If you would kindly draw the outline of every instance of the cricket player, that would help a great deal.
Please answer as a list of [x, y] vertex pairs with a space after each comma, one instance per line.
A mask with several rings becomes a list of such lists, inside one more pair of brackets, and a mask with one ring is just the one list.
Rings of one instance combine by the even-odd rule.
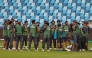
[[37, 28], [35, 24], [35, 20], [32, 20], [32, 24], [30, 25], [29, 30], [30, 34], [29, 39], [28, 51], [30, 51], [32, 40], [33, 38], [34, 41], [34, 45], [35, 51], [39, 51], [37, 49], [37, 41], [36, 34]]
[[7, 31], [8, 37], [7, 36], [8, 40], [7, 38], [7, 44], [6, 48], [8, 51], [9, 46], [11, 51], [12, 50], [12, 46], [13, 38], [12, 40], [13, 34], [13, 32], [12, 21], [9, 21], [9, 23], [7, 27]]
[[88, 42], [88, 39], [89, 27], [88, 27], [86, 22], [83, 22], [83, 26], [81, 31], [82, 35], [81, 43], [82, 49], [82, 51], [84, 51], [88, 50], [87, 46]]
[[46, 22], [43, 29], [44, 29], [44, 33], [42, 43], [42, 51], [46, 51], [44, 50], [45, 48], [45, 43], [47, 43], [47, 51], [51, 51], [49, 50], [50, 44], [50, 30], [51, 30], [48, 22]]
[[28, 29], [27, 24], [28, 26], [28, 21], [25, 21], [24, 25], [23, 26], [23, 47], [25, 42], [25, 47], [27, 50], [27, 43], [28, 33]]
[[66, 21], [64, 26], [63, 27], [64, 31], [63, 29], [62, 36], [62, 46], [64, 50], [67, 50], [67, 46], [71, 45], [70, 44], [70, 37], [69, 39], [70, 33], [70, 26], [68, 25], [68, 21]]
[[51, 30], [51, 34], [50, 43], [50, 50], [52, 47], [52, 39], [53, 41], [54, 49], [56, 49], [56, 42], [55, 41], [57, 40], [54, 40], [54, 29], [56, 28], [55, 21], [50, 22], [53, 24], [50, 26]]
[[58, 31], [58, 36], [57, 43], [59, 44], [57, 44], [59, 47], [61, 51], [62, 49], [62, 39], [61, 41], [62, 37], [62, 34], [61, 36], [63, 29], [63, 25], [62, 27], [61, 23], [59, 19], [57, 22], [58, 23], [57, 28], [58, 28], [57, 33]]
[[73, 51], [78, 51], [78, 47], [80, 43], [80, 39], [81, 29], [80, 30], [79, 25], [77, 21], [73, 21], [73, 27], [72, 25], [73, 31], [73, 36], [74, 42], [74, 46], [76, 46]]
[[37, 50], [39, 46], [40, 36], [41, 32], [40, 23], [41, 22], [37, 22], [36, 27], [37, 25], [37, 33], [36, 31], [37, 35], [36, 33], [37, 43]]
[[20, 51], [22, 51], [23, 41], [23, 29], [20, 22], [19, 21], [15, 28], [16, 30], [16, 52], [18, 49], [18, 44], [20, 40]]
[[5, 21], [4, 23], [3, 30], [3, 34], [4, 40], [4, 44], [3, 47], [4, 45], [3, 50], [5, 50], [7, 42], [7, 21]]

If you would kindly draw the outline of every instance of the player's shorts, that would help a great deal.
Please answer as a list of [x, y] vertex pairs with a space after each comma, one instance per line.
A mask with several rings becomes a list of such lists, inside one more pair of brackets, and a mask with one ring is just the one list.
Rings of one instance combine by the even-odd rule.
[[57, 38], [57, 43], [61, 43], [62, 42], [62, 38]]
[[7, 41], [8, 37], [6, 36], [4, 36], [4, 40]]
[[66, 42], [67, 40], [67, 38], [66, 37], [62, 37], [62, 42]]

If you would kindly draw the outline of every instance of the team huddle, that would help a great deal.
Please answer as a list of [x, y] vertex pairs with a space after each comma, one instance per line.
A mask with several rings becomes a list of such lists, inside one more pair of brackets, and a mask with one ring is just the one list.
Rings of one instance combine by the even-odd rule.
[[[55, 21], [53, 21], [52, 20], [51, 25], [46, 21], [44, 21], [44, 25], [41, 27], [40, 28], [40, 24], [39, 22], [35, 22], [35, 20], [30, 21], [33, 23], [29, 26], [28, 25], [28, 21], [25, 21], [23, 25], [21, 25], [21, 22], [15, 21], [15, 25], [14, 23], [14, 19], [12, 18], [10, 22], [10, 20], [6, 20], [4, 23], [3, 29], [4, 45], [4, 50], [14, 50], [18, 51], [18, 50], [22, 51], [24, 47], [29, 51], [31, 50], [31, 45], [33, 41], [34, 43], [34, 50], [36, 51], [40, 50], [38, 49], [39, 47], [39, 43], [41, 39], [40, 39], [42, 36], [42, 51], [45, 51], [45, 44], [47, 44], [47, 51], [50, 51], [52, 48], [52, 44], [53, 42], [53, 46], [56, 51], [60, 50], [73, 51], [87, 51], [88, 49], [88, 35], [90, 31], [89, 27], [87, 22], [83, 21], [82, 24], [83, 27], [80, 28], [79, 26], [81, 25], [76, 21], [73, 21], [73, 23], [71, 25], [67, 23], [69, 22], [67, 20], [64, 25], [62, 25], [60, 20], [57, 20], [57, 25], [55, 25]], [[69, 41], [71, 40], [75, 41], [72, 43]]]

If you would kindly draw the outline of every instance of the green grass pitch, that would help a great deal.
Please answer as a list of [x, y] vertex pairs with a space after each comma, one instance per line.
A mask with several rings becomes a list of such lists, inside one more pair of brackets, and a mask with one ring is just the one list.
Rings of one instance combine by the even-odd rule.
[[[40, 42], [39, 50], [40, 51], [36, 52], [35, 53], [34, 48], [31, 49], [31, 51], [26, 51], [28, 50], [22, 51], [4, 51], [1, 47], [0, 50], [0, 58], [92, 58], [92, 52], [91, 51], [81, 52], [74, 52], [60, 51], [56, 51], [53, 49], [49, 52], [46, 51], [42, 52], [41, 49], [41, 44]], [[92, 44], [92, 43], [89, 43], [89, 50], [91, 48]], [[0, 41], [0, 46], [4, 45], [3, 44], [3, 41]], [[31, 46], [33, 47], [33, 45]], [[33, 43], [32, 42], [32, 44], [33, 44]]]

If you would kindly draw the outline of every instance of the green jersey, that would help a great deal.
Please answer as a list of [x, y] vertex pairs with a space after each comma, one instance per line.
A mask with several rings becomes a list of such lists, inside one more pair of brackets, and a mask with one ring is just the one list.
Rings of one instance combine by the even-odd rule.
[[51, 31], [50, 26], [47, 26], [45, 29], [44, 34], [45, 39], [46, 38], [50, 38], [50, 29]]
[[89, 31], [87, 26], [84, 26], [81, 31], [81, 34], [84, 36], [88, 37]]
[[30, 31], [30, 32], [32, 36], [36, 36], [36, 33], [37, 29], [35, 25], [36, 24], [33, 24], [29, 27]]
[[[42, 29], [38, 26], [37, 27], [37, 31], [39, 31]], [[41, 35], [40, 34], [40, 32], [37, 32], [36, 35], [37, 36]]]
[[28, 27], [27, 26], [23, 26], [23, 35], [26, 35], [27, 37], [28, 33], [27, 30], [28, 32]]
[[64, 28], [64, 31], [67, 36], [69, 33], [69, 26], [64, 25], [66, 26], [62, 27]]
[[62, 38], [61, 33], [62, 35], [63, 27], [64, 26], [57, 26], [58, 30], [57, 29], [58, 33], [58, 38]]
[[51, 26], [51, 35], [54, 35], [54, 31], [56, 27], [55, 25], [51, 25], [50, 28]]
[[16, 34], [18, 35], [22, 35], [22, 26], [20, 25], [16, 25]]
[[7, 31], [8, 37], [11, 37], [13, 34], [13, 27], [10, 25], [7, 26]]
[[80, 27], [79, 29], [79, 25], [75, 26], [75, 27], [73, 31], [73, 34], [80, 34], [81, 32]]
[[7, 36], [7, 25], [4, 25], [3, 30], [3, 36]]

